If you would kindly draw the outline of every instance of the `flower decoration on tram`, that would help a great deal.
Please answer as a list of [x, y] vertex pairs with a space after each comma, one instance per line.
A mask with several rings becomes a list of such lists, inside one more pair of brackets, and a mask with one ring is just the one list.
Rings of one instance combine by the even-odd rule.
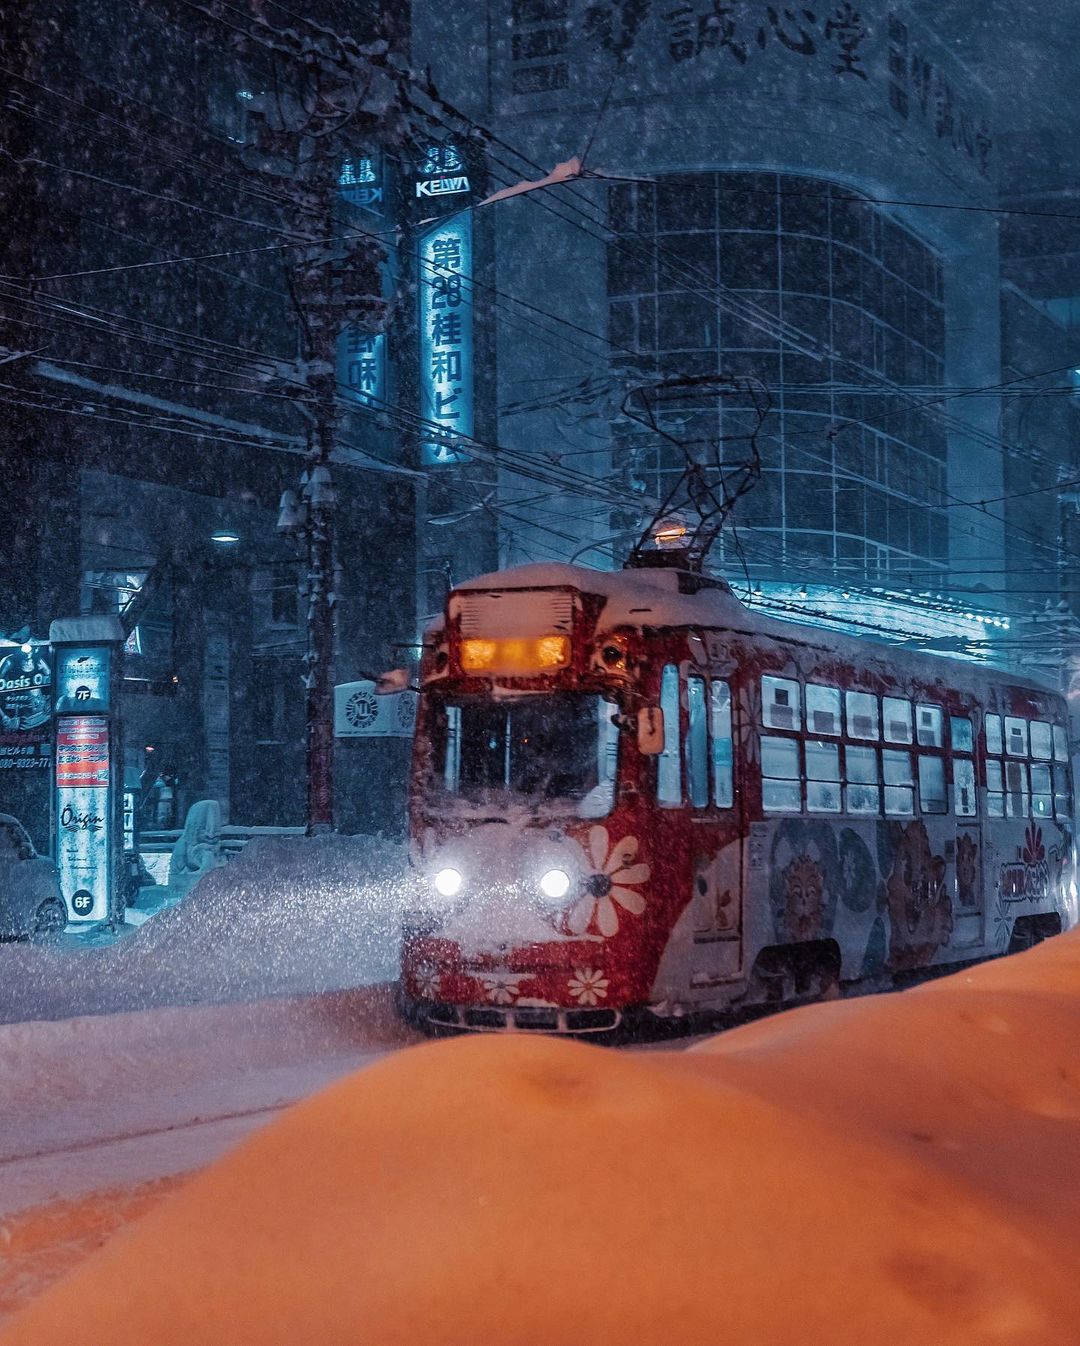
[[520, 983], [526, 979], [526, 974], [516, 973], [489, 973], [477, 975], [488, 1002], [498, 1005], [510, 1005], [520, 996]]
[[594, 1006], [608, 995], [609, 981], [600, 971], [589, 969], [578, 969], [569, 980], [568, 987], [571, 996], [581, 1005]]
[[584, 879], [583, 892], [567, 913], [567, 927], [574, 934], [585, 934], [593, 927], [604, 937], [614, 936], [619, 928], [619, 909], [639, 916], [647, 905], [643, 895], [635, 887], [646, 882], [650, 875], [650, 866], [644, 863], [632, 863], [640, 845], [636, 837], [628, 836], [611, 845], [606, 827], [598, 824], [589, 831], [588, 852], [593, 871]]
[[1042, 828], [1033, 823], [1029, 823], [1026, 829], [1021, 858], [1024, 864], [1030, 866], [1038, 865], [1045, 860], [1046, 856], [1042, 833]]

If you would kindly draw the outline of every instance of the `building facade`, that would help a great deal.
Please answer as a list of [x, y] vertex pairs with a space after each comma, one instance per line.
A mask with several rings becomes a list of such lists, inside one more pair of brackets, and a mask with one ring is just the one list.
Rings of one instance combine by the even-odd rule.
[[[280, 156], [286, 107], [299, 104], [303, 73], [252, 10], [244, 42], [211, 10], [165, 0], [149, 5], [53, 2], [5, 7], [2, 32], [9, 134], [0, 179], [9, 231], [0, 301], [4, 357], [5, 475], [13, 507], [0, 560], [0, 636], [44, 641], [51, 620], [84, 612], [138, 613], [125, 651], [120, 716], [126, 750], [125, 783], [138, 791], [143, 827], [179, 827], [191, 802], [217, 797], [234, 825], [295, 827], [306, 822], [305, 656], [311, 585], [303, 535], [278, 529], [282, 496], [292, 490], [300, 507], [313, 416], [301, 262], [320, 265], [328, 243], [341, 262], [334, 295], [356, 290], [355, 308], [338, 302], [332, 460], [336, 680], [354, 681], [414, 660], [420, 629], [459, 562], [456, 544], [425, 552], [427, 514], [446, 514], [452, 468], [429, 491], [418, 362], [413, 187], [426, 148], [424, 123], [391, 130], [377, 89], [359, 92], [356, 114], [326, 160], [326, 216], [311, 222], [312, 191], [290, 190]], [[336, 745], [336, 823], [346, 831], [401, 829], [408, 755], [406, 738], [343, 739]], [[360, 41], [385, 40], [404, 67], [408, 53], [408, 7], [344, 6], [330, 1], [305, 15]], [[482, 517], [468, 542], [478, 568], [489, 560]], [[21, 804], [0, 770], [0, 812]], [[486, 433], [486, 404], [477, 403], [473, 429]], [[32, 819], [38, 843], [48, 829]]]
[[[475, 8], [476, 24], [452, 23], [427, 3], [413, 10], [413, 49], [446, 94], [494, 130], [493, 181], [534, 180], [577, 157], [554, 185], [493, 203], [499, 289], [533, 304], [530, 340], [497, 315], [500, 439], [512, 448], [602, 480], [620, 498], [604, 510], [552, 490], [535, 504], [536, 486], [503, 471], [501, 501], [529, 524], [505, 524], [504, 561], [578, 556], [595, 564], [617, 564], [689, 459], [715, 449], [734, 473], [746, 460], [751, 433], [761, 451], [761, 481], [740, 500], [710, 559], [753, 599], [785, 614], [832, 620], [862, 602], [860, 620], [930, 647], [961, 654], [1005, 636], [1007, 616], [994, 594], [978, 605], [963, 591], [981, 583], [990, 592], [1004, 546], [1004, 520], [978, 503], [1004, 495], [1007, 456], [1002, 439], [998, 163], [990, 98], [978, 78], [906, 5], [883, 2], [789, 9], [754, 3], [629, 3], [577, 0], [492, 0]], [[720, 378], [755, 378], [769, 395], [767, 416], [716, 390]], [[700, 380], [701, 398], [649, 409], [650, 387], [665, 379]]]

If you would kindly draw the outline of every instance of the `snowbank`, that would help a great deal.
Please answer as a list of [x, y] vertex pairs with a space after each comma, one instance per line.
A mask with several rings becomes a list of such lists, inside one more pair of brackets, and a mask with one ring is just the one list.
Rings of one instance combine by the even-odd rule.
[[504, 1342], [524, 1346], [624, 1343], [887, 1346], [1008, 1343], [1065, 1346], [1079, 1336], [1080, 931], [1023, 954], [905, 994], [816, 1006], [728, 1033], [686, 1052], [620, 1052], [564, 1041], [516, 1036], [453, 1040], [400, 1051], [295, 1107], [117, 1237], [0, 1333], [2, 1346], [59, 1346], [72, 1338], [121, 1346], [390, 1344]]
[[209, 872], [182, 902], [145, 922], [133, 935], [110, 945], [82, 950], [20, 945], [0, 946], [0, 1021], [56, 1018], [172, 1004], [245, 1000], [264, 996], [326, 991], [393, 978], [396, 974], [398, 925], [406, 879], [404, 847], [368, 837], [316, 837], [265, 837], [254, 839], [228, 867]]

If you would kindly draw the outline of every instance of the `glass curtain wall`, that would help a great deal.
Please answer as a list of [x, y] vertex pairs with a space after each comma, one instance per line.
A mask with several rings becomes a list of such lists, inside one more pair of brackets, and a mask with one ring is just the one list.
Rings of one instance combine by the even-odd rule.
[[[944, 502], [946, 438], [942, 423], [914, 407], [942, 385], [945, 337], [941, 261], [925, 242], [850, 189], [817, 179], [777, 173], [713, 173], [673, 176], [611, 188], [609, 199], [608, 283], [610, 338], [615, 346], [640, 352], [642, 366], [667, 376], [721, 373], [755, 375], [767, 385], [773, 405], [760, 438], [765, 471], [761, 481], [738, 507], [741, 550], [759, 573], [808, 563], [841, 579], [883, 578], [946, 564], [948, 540]], [[711, 396], [657, 424], [696, 451], [723, 437], [725, 461], [735, 464], [746, 457], [746, 436], [757, 420], [748, 410]], [[619, 425], [620, 456], [633, 489], [663, 496], [683, 462], [680, 450], [634, 422]], [[826, 358], [816, 360], [778, 339], [774, 324], [778, 319], [807, 335]], [[732, 567], [742, 556], [719, 554], [713, 561]]]

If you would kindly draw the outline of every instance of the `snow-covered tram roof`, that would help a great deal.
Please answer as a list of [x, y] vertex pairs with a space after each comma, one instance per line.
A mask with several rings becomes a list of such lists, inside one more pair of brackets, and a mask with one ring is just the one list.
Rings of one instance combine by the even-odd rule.
[[[968, 662], [901, 649], [871, 635], [854, 636], [759, 613], [742, 604], [723, 579], [693, 575], [675, 568], [658, 567], [603, 571], [562, 563], [524, 564], [481, 575], [456, 585], [455, 592], [533, 590], [567, 587], [606, 599], [600, 623], [605, 627], [691, 627], [717, 630], [799, 646], [852, 664], [877, 665], [880, 671], [928, 682], [949, 682], [975, 692], [984, 687], [1005, 685], [1058, 695], [1057, 689], [1028, 676], [1023, 678]], [[681, 591], [697, 584], [696, 592]]]

